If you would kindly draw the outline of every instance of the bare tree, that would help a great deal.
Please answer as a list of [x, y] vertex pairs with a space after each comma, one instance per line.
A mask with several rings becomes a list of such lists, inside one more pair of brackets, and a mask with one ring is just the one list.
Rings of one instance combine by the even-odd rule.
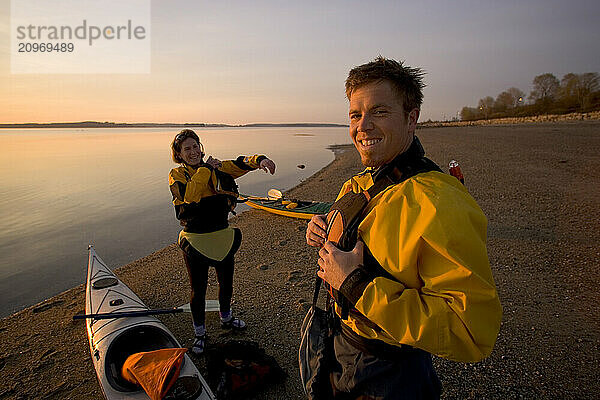
[[523, 104], [525, 100], [525, 96], [524, 92], [519, 89], [515, 87], [510, 87], [506, 92], [510, 94], [512, 96], [513, 100], [512, 107], [517, 107]]
[[514, 102], [514, 98], [512, 94], [511, 95], [508, 91], [504, 91], [499, 94], [496, 99], [494, 103], [494, 108], [498, 111], [503, 112], [513, 107]]
[[556, 96], [560, 87], [560, 83], [554, 75], [550, 73], [546, 73], [541, 75], [536, 76], [533, 81], [533, 89], [530, 94], [530, 98], [535, 101], [539, 101], [546, 102], [552, 101]]
[[591, 95], [600, 89], [600, 76], [597, 72], [591, 73], [575, 74], [571, 73], [564, 75], [561, 81], [561, 97], [568, 101], [570, 99], [575, 98], [579, 106], [582, 111], [588, 108], [590, 104]]
[[584, 73], [580, 75], [578, 90], [578, 98], [580, 106], [582, 111], [585, 111], [589, 106], [592, 93], [598, 91], [600, 87], [600, 78], [599, 73], [596, 72], [592, 73]]
[[494, 100], [491, 96], [487, 96], [481, 99], [480, 99], [478, 103], [478, 107], [483, 116], [487, 119], [492, 111], [494, 104]]
[[577, 74], [571, 73], [567, 73], [569, 74], [565, 74], [561, 80], [560, 91], [561, 98], [565, 99], [574, 98], [577, 96], [577, 88], [579, 79]]
[[478, 109], [465, 106], [460, 112], [460, 117], [462, 121], [474, 120], [478, 118]]

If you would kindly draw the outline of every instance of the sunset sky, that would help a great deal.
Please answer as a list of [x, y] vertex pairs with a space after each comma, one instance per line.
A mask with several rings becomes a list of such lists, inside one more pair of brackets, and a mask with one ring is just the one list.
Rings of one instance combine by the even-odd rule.
[[481, 97], [494, 96], [514, 85], [529, 94], [534, 76], [550, 71], [560, 79], [566, 73], [600, 72], [600, 2], [575, 0], [487, 1], [329, 1], [280, 2], [276, 1], [151, 1], [151, 74], [10, 74], [10, 0], [0, 0], [0, 123], [81, 121], [246, 123], [261, 122], [347, 122], [347, 101], [344, 94], [344, 81], [349, 69], [381, 55], [405, 61], [408, 65], [421, 67], [427, 72], [425, 97], [420, 120], [453, 118], [464, 105], [474, 106]]

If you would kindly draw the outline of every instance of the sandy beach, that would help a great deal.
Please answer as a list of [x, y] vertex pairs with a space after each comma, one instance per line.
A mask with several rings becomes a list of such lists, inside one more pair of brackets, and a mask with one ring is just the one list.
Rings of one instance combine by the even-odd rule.
[[[461, 163], [468, 189], [488, 217], [488, 254], [504, 311], [502, 326], [496, 347], [489, 358], [478, 364], [461, 364], [433, 358], [444, 387], [443, 397], [449, 399], [597, 399], [600, 386], [600, 279], [599, 268], [600, 212], [600, 121], [514, 125], [425, 128], [417, 131], [429, 157], [445, 169], [452, 158]], [[255, 340], [276, 358], [289, 375], [285, 383], [266, 388], [256, 399], [302, 399], [303, 393], [298, 374], [297, 357], [300, 325], [311, 298], [317, 251], [305, 245], [304, 235], [307, 222], [251, 210], [232, 219], [232, 224], [243, 231], [243, 244], [237, 255], [233, 309], [250, 325], [245, 333], [233, 334], [219, 329], [217, 313], [208, 314], [207, 323], [210, 343], [221, 343], [233, 338]], [[101, 399], [102, 395], [91, 363], [84, 322], [71, 320], [84, 306], [84, 289], [81, 285], [0, 321], [0, 399]], [[150, 307], [163, 308], [187, 303], [189, 290], [185, 268], [178, 248], [174, 244], [116, 270], [118, 274]], [[352, 146], [335, 147], [336, 161], [287, 193], [292, 198], [332, 201], [345, 180], [363, 168]], [[189, 313], [160, 317], [184, 346], [192, 344], [191, 319]], [[208, 298], [216, 298], [216, 278], [211, 270]], [[194, 358], [202, 373], [206, 372], [204, 359]]]

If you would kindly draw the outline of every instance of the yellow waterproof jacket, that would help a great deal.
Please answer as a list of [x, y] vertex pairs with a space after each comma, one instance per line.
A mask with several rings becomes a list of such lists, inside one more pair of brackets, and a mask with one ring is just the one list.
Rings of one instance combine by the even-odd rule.
[[[487, 220], [480, 208], [461, 183], [454, 177], [438, 172], [425, 172], [387, 188], [374, 197], [367, 206], [367, 215], [359, 225], [358, 234], [378, 263], [396, 279], [377, 277], [367, 283], [362, 294], [354, 304], [355, 308], [381, 329], [365, 323], [351, 314], [344, 323], [362, 337], [381, 340], [391, 345], [406, 344], [454, 361], [475, 362], [487, 357], [491, 352], [499, 330], [502, 312], [486, 251], [486, 236]], [[348, 180], [343, 186], [338, 199], [350, 190], [359, 193], [373, 185], [371, 174], [366, 171]]]
[[186, 232], [199, 233], [213, 232], [228, 227], [227, 221], [228, 213], [233, 209], [237, 195], [237, 187], [234, 180], [248, 172], [258, 168], [262, 160], [267, 158], [263, 155], [256, 155], [249, 157], [241, 156], [234, 160], [223, 161], [221, 167], [217, 169], [210, 167], [207, 163], [195, 168], [185, 164], [171, 170], [169, 174], [169, 184], [177, 217]]

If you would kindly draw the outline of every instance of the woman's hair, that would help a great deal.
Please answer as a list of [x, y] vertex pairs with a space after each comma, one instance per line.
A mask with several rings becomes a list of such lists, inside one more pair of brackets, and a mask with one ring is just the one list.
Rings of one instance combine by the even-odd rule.
[[204, 156], [204, 150], [202, 145], [197, 134], [193, 130], [189, 129], [183, 129], [177, 134], [171, 144], [172, 159], [176, 163], [184, 163], [184, 161], [180, 155], [182, 142], [188, 138], [191, 138], [195, 140], [201, 148], [202, 156]]

